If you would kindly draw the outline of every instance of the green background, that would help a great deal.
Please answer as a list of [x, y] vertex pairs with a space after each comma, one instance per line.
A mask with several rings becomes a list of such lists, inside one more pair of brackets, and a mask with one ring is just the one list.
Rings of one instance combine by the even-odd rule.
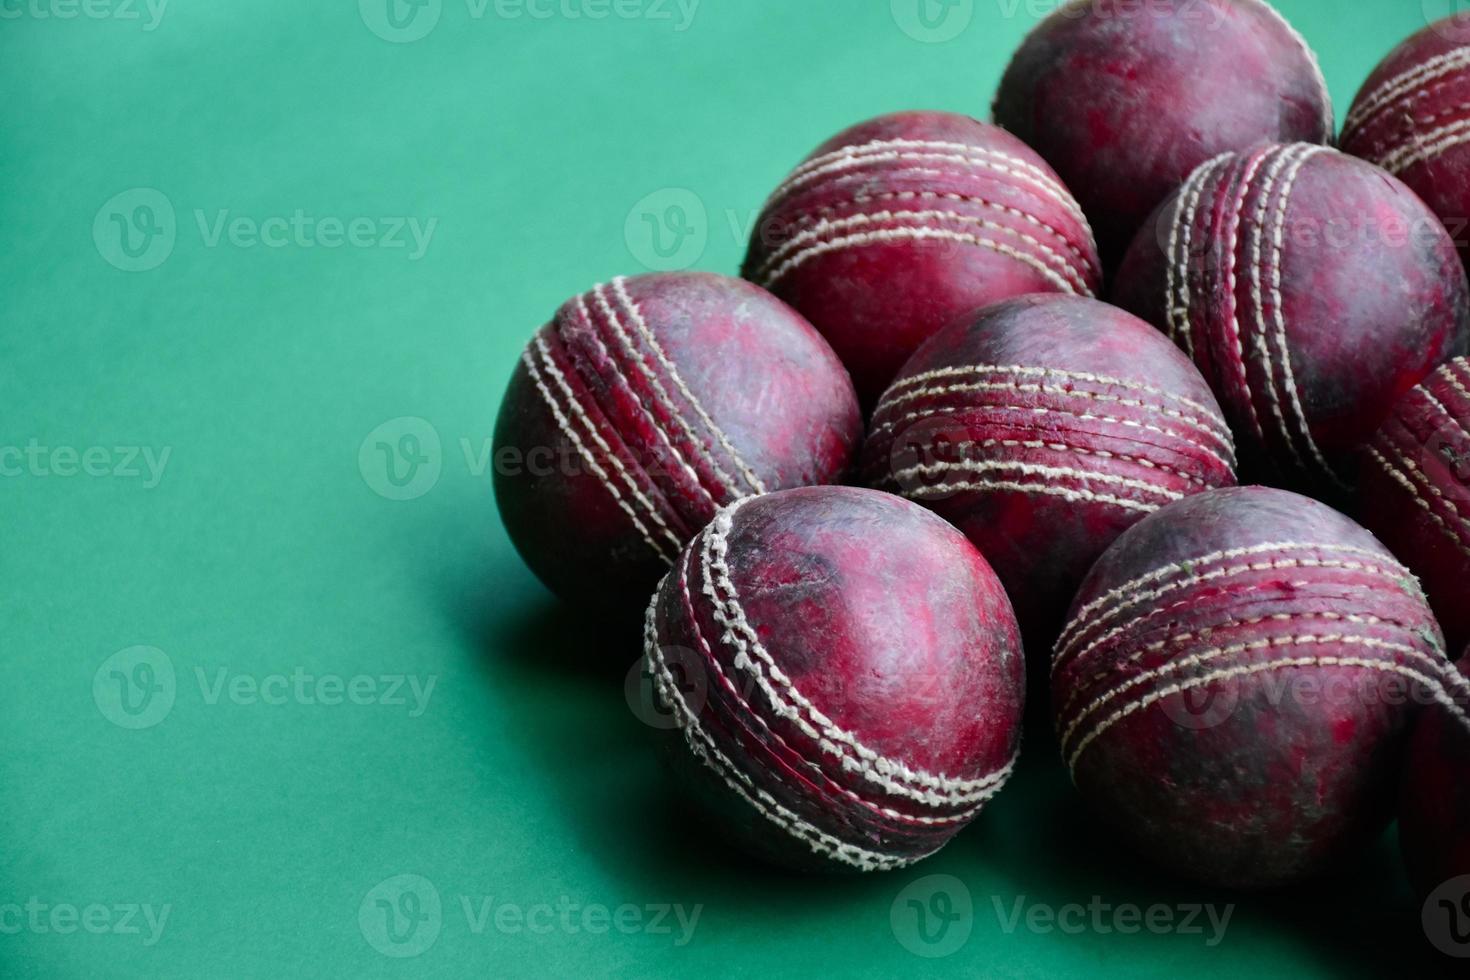
[[[486, 451], [500, 395], [523, 341], [568, 294], [660, 262], [642, 215], [686, 220], [675, 263], [732, 273], [762, 196], [812, 147], [843, 126], [879, 112], [928, 106], [984, 116], [1007, 55], [1047, 5], [1031, 0], [979, 0], [942, 42], [910, 36], [886, 0], [702, 0], [686, 24], [675, 1], [625, 0], [595, 21], [596, 0], [555, 0], [547, 20], [514, 3], [445, 0], [428, 34], [405, 42], [370, 0], [172, 0], [152, 27], [144, 0], [4, 0], [0, 22], [0, 453], [0, 515], [0, 839], [0, 976], [15, 977], [694, 975], [755, 977], [814, 972], [1030, 977], [1120, 972], [1136, 977], [1369, 976], [1419, 961], [1425, 942], [1390, 839], [1339, 880], [1267, 898], [1234, 899], [1154, 874], [1092, 825], [1044, 740], [1035, 739], [1018, 778], [977, 824], [920, 869], [852, 881], [790, 878], [718, 853], [674, 800], [623, 688], [637, 642], [555, 604], [518, 561], [495, 514]], [[1341, 117], [1359, 82], [1391, 45], [1426, 23], [1418, 0], [1281, 0], [1279, 5], [1318, 49]], [[1218, 946], [1205, 935], [1007, 930], [996, 910], [1093, 902], [1239, 903]], [[563, 900], [581, 906], [702, 905], [692, 940], [646, 928], [631, 934], [474, 928], [460, 901], [528, 909]], [[905, 887], [934, 874], [959, 878], [973, 903], [967, 942], [940, 960], [889, 914]], [[161, 935], [69, 932], [2, 913], [27, 902], [85, 910], [114, 925], [132, 903], [170, 911]], [[406, 873], [431, 883], [443, 911], [402, 947], [373, 933], [377, 902]], [[391, 702], [388, 680], [339, 705], [272, 686], [297, 674], [330, 679], [411, 677], [434, 686], [423, 711]], [[323, 248], [323, 237], [266, 221], [295, 216], [364, 220], [357, 243]], [[161, 685], [138, 717], [117, 700], [119, 677], [138, 679], [137, 645]], [[413, 449], [418, 436], [418, 482], [395, 488], [376, 444]], [[423, 255], [393, 224], [437, 221]], [[116, 223], [134, 221], [132, 244], [152, 247], [130, 261]], [[130, 446], [169, 456], [159, 480]], [[263, 683], [274, 704], [217, 683]], [[221, 217], [249, 221], [214, 237]]]

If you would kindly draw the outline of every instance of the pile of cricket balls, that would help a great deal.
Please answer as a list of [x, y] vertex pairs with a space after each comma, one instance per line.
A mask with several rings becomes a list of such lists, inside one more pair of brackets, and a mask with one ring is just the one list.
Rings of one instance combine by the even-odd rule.
[[645, 605], [645, 667], [676, 726], [672, 768], [732, 843], [787, 867], [875, 870], [903, 867], [938, 851], [998, 793], [1017, 763], [1027, 686], [1046, 691], [1060, 752], [1080, 793], [1143, 855], [1204, 882], [1248, 889], [1290, 884], [1360, 856], [1396, 815], [1412, 877], [1425, 894], [1470, 871], [1470, 664], [1450, 660], [1470, 639], [1470, 294], [1456, 240], [1470, 215], [1470, 19], [1439, 22], [1395, 49], [1366, 82], [1334, 150], [1333, 109], [1313, 52], [1263, 0], [1083, 0], [1041, 22], [1004, 72], [991, 124], [944, 112], [904, 112], [863, 122], [820, 145], [769, 197], [740, 279], [694, 273], [617, 278], [567, 302], [526, 347], [499, 414], [496, 443], [564, 463], [495, 477], [508, 534], [534, 572], [569, 604], [631, 616]]

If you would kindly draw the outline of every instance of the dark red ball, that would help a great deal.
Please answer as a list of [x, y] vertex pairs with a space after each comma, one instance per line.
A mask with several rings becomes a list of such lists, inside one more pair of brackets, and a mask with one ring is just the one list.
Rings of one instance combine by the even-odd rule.
[[1115, 300], [1167, 333], [1192, 356], [1219, 399], [1240, 443], [1243, 479], [1280, 484], [1319, 496], [1343, 500], [1356, 478], [1359, 448], [1373, 435], [1396, 402], [1441, 363], [1470, 349], [1470, 288], [1452, 243], [1436, 218], [1409, 189], [1379, 169], [1353, 157], [1313, 144], [1273, 145], [1219, 157], [1198, 169], [1139, 232], [1115, 283]]
[[1026, 39], [1003, 76], [994, 105], [994, 120], [1039, 151], [1076, 193], [1094, 227], [1106, 268], [1113, 270], [1132, 237], [1154, 208], [1199, 165], [1222, 152], [1244, 149], [1259, 142], [1330, 141], [1334, 127], [1330, 98], [1315, 57], [1299, 34], [1268, 4], [1257, 0], [1093, 0], [1065, 5], [1040, 24]]
[[[1400, 806], [1400, 844], [1410, 876], [1421, 895], [1429, 895], [1455, 879], [1470, 875], [1470, 655], [1460, 661], [1457, 669], [1447, 668], [1444, 696], [1424, 712], [1417, 725], [1411, 741]], [[1461, 940], [1470, 953], [1470, 935]], [[1470, 886], [1460, 891], [1460, 895], [1470, 895]]]
[[1461, 14], [1433, 23], [1398, 46], [1369, 76], [1348, 113], [1339, 144], [1343, 150], [1383, 167], [1417, 193], [1442, 218], [1464, 257], [1470, 257], [1470, 137], [1470, 19]]
[[932, 514], [897, 497], [861, 489], [825, 487], [792, 490], [743, 501], [726, 509], [692, 542], [655, 594], [646, 622], [646, 662], [658, 698], [680, 725], [669, 749], [674, 768], [729, 841], [774, 863], [799, 869], [878, 870], [902, 867], [937, 851], [1003, 786], [1017, 758], [1024, 693], [1023, 660], [1015, 621], [1004, 590], [985, 561], [963, 535]]
[[1193, 364], [1160, 333], [1136, 317], [1095, 300], [1061, 296], [1033, 295], [999, 303], [956, 321], [920, 348], [879, 403], [864, 450], [860, 473], [870, 486], [899, 493], [935, 511], [965, 532], [995, 568], [1013, 599], [1029, 649], [1047, 650], [1058, 633], [1071, 598], [1094, 561], [1127, 528], [1164, 505], [1204, 490], [1233, 484], [1234, 443], [1213, 395]]
[[1052, 677], [1053, 711], [1062, 751], [1079, 790], [1137, 851], [1177, 872], [1216, 885], [1254, 889], [1293, 883], [1333, 867], [1366, 847], [1391, 819], [1410, 723], [1447, 665], [1438, 627], [1414, 579], [1369, 532], [1323, 504], [1283, 491], [1250, 486], [1212, 491], [1175, 503], [1126, 531], [1088, 574], [1056, 649]]
[[1402, 399], [1366, 450], [1357, 508], [1364, 523], [1421, 579], [1452, 650], [1470, 644], [1470, 602], [1466, 602], [1470, 571], [1470, 362], [1461, 357], [1443, 366]]
[[1096, 248], [1082, 211], [1048, 165], [1036, 153], [1000, 128], [960, 115], [938, 112], [906, 112], [880, 117], [847, 130], [820, 146], [772, 195], [757, 222], [743, 274], [792, 304], [828, 339], [851, 372], [864, 405], [869, 407], [914, 350], [954, 317], [985, 304], [1023, 293], [1050, 291], [1092, 295], [1101, 284]]
[[841, 480], [851, 465], [863, 429], [851, 381], [830, 348], [800, 315], [769, 294], [743, 281], [696, 272], [614, 280], [570, 301], [531, 340], [510, 382], [495, 429], [494, 490], [507, 531], [525, 561], [547, 586], [564, 598], [610, 609], [637, 608], [688, 540], [726, 503], [755, 493]]

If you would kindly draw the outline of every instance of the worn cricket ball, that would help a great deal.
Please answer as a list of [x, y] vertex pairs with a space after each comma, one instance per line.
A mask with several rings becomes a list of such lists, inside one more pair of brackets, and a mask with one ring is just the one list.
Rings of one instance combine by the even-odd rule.
[[1403, 395], [1446, 359], [1465, 353], [1470, 336], [1470, 288], [1449, 236], [1421, 201], [1401, 183], [1370, 164], [1322, 146], [1301, 143], [1259, 147], [1244, 153], [1222, 155], [1197, 169], [1139, 233], [1115, 283], [1115, 301], [1159, 327], [1191, 354], [1222, 404], [1241, 445], [1242, 477], [1338, 500], [1354, 482], [1359, 451]]
[[1132, 237], [1152, 210], [1200, 164], [1223, 152], [1247, 148], [1259, 142], [1328, 142], [1335, 128], [1329, 93], [1314, 55], [1300, 35], [1269, 4], [1258, 0], [1082, 0], [1058, 9], [1028, 36], [1003, 76], [994, 105], [994, 120], [1041, 153], [1076, 193], [1095, 230], [1106, 268], [1113, 271]]
[[699, 272], [613, 280], [567, 302], [528, 344], [510, 381], [495, 430], [494, 488], [505, 527], [524, 560], [548, 587], [565, 599], [610, 609], [638, 607], [687, 542], [727, 503], [751, 495], [785, 488], [839, 481], [849, 470], [861, 438], [862, 420], [850, 379], [828, 345], [798, 313], [764, 291], [744, 281]]
[[755, 227], [743, 274], [792, 304], [827, 338], [851, 372], [865, 407], [870, 405], [920, 343], [958, 315], [988, 303], [1024, 293], [1048, 291], [1090, 296], [1100, 288], [1099, 266], [1091, 232], [1079, 206], [1048, 165], [1031, 149], [999, 128], [964, 116], [939, 112], [906, 112], [880, 117], [848, 129], [821, 146], [771, 195]]
[[1091, 565], [1123, 531], [1157, 509], [1192, 494], [1234, 484], [1232, 438], [1215, 398], [1194, 365], [1156, 329], [1122, 310], [1085, 298], [1036, 295], [1005, 301], [955, 321], [919, 349], [878, 404], [859, 470], [870, 486], [900, 494], [937, 512], [965, 533], [996, 570], [1013, 600], [1029, 650], [1048, 650], [1060, 629], [1071, 599]]
[[1339, 144], [1343, 150], [1374, 163], [1403, 181], [1442, 219], [1464, 257], [1470, 256], [1470, 121], [1470, 20], [1459, 14], [1431, 25], [1399, 45], [1371, 74], [1348, 112]]
[[[1399, 833], [1401, 849], [1412, 881], [1421, 895], [1429, 895], [1453, 880], [1470, 875], [1470, 655], [1461, 660], [1457, 668], [1446, 668], [1443, 695], [1423, 712], [1411, 738], [1399, 813]], [[1462, 919], [1460, 941], [1470, 948], [1470, 935], [1465, 934]], [[1470, 887], [1462, 887], [1457, 898], [1470, 897]]]
[[933, 514], [900, 498], [864, 489], [821, 487], [793, 490], [741, 501], [723, 510], [692, 542], [660, 585], [646, 616], [645, 661], [657, 695], [679, 726], [669, 745], [673, 769], [731, 843], [772, 863], [801, 870], [883, 870], [906, 866], [935, 852], [976, 816], [1007, 780], [1017, 757], [1024, 692], [1023, 661], [1015, 619], [1004, 590], [985, 560], [961, 534]]
[[1325, 505], [1284, 491], [1248, 486], [1211, 491], [1172, 505], [1126, 531], [1086, 577], [1054, 654], [1052, 678], [1054, 720], [1064, 757], [1080, 793], [1140, 852], [1177, 872], [1216, 885], [1253, 889], [1283, 885], [1315, 875], [1359, 851], [1384, 829], [1392, 814], [1410, 722], [1446, 665], [1440, 631], [1413, 577], [1369, 532]]
[[1386, 422], [1366, 448], [1357, 508], [1362, 521], [1420, 578], [1443, 627], [1451, 650], [1470, 644], [1470, 602], [1466, 602], [1470, 573], [1470, 363], [1459, 357], [1440, 368], [1399, 402]]

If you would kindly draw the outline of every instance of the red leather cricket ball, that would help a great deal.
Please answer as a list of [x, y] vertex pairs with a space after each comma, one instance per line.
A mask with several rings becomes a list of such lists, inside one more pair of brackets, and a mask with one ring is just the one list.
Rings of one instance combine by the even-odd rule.
[[1366, 448], [1357, 509], [1362, 521], [1421, 579], [1452, 649], [1460, 649], [1470, 642], [1470, 602], [1466, 602], [1470, 571], [1470, 363], [1460, 357], [1438, 369], [1399, 402], [1386, 422]]
[[[1470, 655], [1455, 668], [1446, 668], [1443, 697], [1423, 711], [1411, 739], [1399, 813], [1400, 844], [1411, 879], [1421, 895], [1430, 895], [1454, 880], [1470, 876]], [[1470, 953], [1470, 937], [1462, 928], [1470, 923], [1461, 920], [1461, 942]], [[1470, 881], [1455, 897], [1470, 895]]]
[[1190, 360], [1150, 325], [1115, 307], [1078, 297], [1035, 295], [1004, 301], [956, 321], [920, 348], [879, 403], [864, 449], [860, 472], [870, 486], [898, 493], [935, 511], [962, 530], [995, 568], [1013, 600], [1029, 649], [1047, 651], [1062, 625], [1069, 602], [1090, 567], [1119, 534], [1149, 514], [1188, 495], [1235, 483], [1233, 439], [1212, 393]]
[[1004, 74], [994, 104], [994, 119], [1047, 158], [1078, 197], [1096, 232], [1106, 268], [1111, 271], [1150, 212], [1199, 165], [1222, 152], [1244, 149], [1259, 142], [1329, 142], [1335, 129], [1330, 97], [1315, 56], [1300, 35], [1267, 3], [1256, 0], [1081, 0], [1058, 9], [1028, 36]]
[[1452, 243], [1436, 218], [1407, 187], [1377, 168], [1332, 149], [1301, 143], [1258, 147], [1248, 152], [1223, 155], [1198, 168], [1137, 235], [1115, 284], [1114, 300], [1164, 331], [1191, 355], [1217, 395], [1240, 442], [1243, 479], [1278, 484], [1336, 500], [1345, 497], [1355, 480], [1359, 451], [1403, 395], [1446, 359], [1465, 353], [1470, 342], [1470, 288]]
[[528, 344], [508, 386], [494, 433], [494, 488], [506, 529], [524, 560], [548, 587], [566, 599], [609, 609], [637, 608], [686, 543], [723, 505], [746, 496], [790, 487], [838, 481], [848, 472], [861, 438], [862, 420], [850, 379], [828, 345], [799, 314], [769, 294], [742, 280], [699, 273], [675, 273], [613, 280], [567, 302]]
[[1023, 658], [1011, 605], [990, 567], [963, 535], [929, 512], [894, 496], [857, 488], [820, 487], [793, 490], [741, 501], [723, 510], [693, 541], [660, 585], [646, 616], [645, 659], [657, 696], [679, 725], [668, 746], [674, 770], [729, 842], [769, 861], [796, 869], [873, 871], [903, 867], [935, 852], [971, 820], [1004, 784], [1017, 758], [1024, 693]]
[[1284, 491], [1248, 486], [1207, 492], [1170, 506], [1126, 531], [1088, 574], [1055, 652], [1052, 681], [1054, 719], [1066, 763], [1080, 792], [1136, 850], [1178, 873], [1216, 885], [1252, 889], [1284, 885], [1320, 873], [1360, 850], [1386, 827], [1393, 811], [1410, 723], [1447, 666], [1440, 631], [1413, 577], [1369, 532], [1323, 504]]
[[964, 116], [939, 112], [906, 112], [880, 117], [844, 131], [819, 147], [769, 198], [755, 228], [742, 274], [794, 305], [827, 338], [851, 372], [863, 404], [869, 407], [916, 347], [954, 317], [991, 301], [1042, 290], [1092, 296], [1101, 286], [1100, 272], [1092, 234], [1080, 208], [1049, 166], [1028, 147], [1000, 128]]
[[1343, 150], [1374, 163], [1403, 181], [1442, 219], [1464, 258], [1470, 255], [1470, 119], [1470, 20], [1461, 14], [1433, 23], [1398, 46], [1369, 76], [1348, 113], [1339, 143]]

